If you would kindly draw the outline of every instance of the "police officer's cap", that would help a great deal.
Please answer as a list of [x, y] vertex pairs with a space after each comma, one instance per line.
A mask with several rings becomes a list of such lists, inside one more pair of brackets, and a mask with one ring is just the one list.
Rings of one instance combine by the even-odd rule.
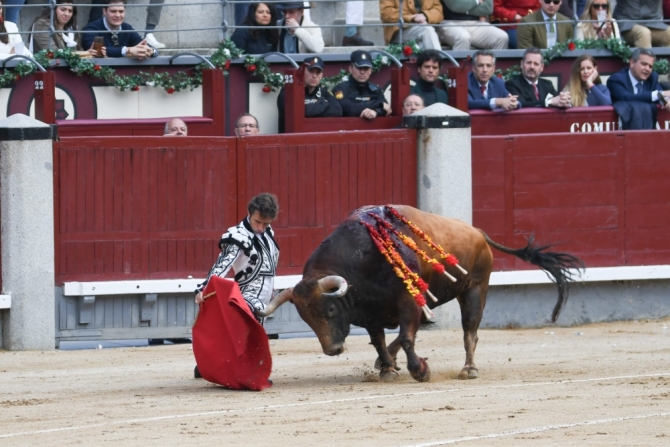
[[369, 52], [364, 50], [358, 50], [351, 53], [351, 61], [355, 66], [359, 68], [368, 67], [372, 67], [372, 58]]
[[317, 56], [310, 56], [304, 60], [304, 64], [307, 70], [308, 69], [317, 68], [321, 70], [322, 72], [324, 69], [324, 63], [323, 59]]

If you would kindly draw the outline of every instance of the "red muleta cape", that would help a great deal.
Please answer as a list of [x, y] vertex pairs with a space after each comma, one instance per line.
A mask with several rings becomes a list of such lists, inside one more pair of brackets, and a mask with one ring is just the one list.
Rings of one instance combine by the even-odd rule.
[[262, 326], [258, 323], [242, 295], [236, 282], [212, 275], [202, 295], [208, 297], [200, 307], [198, 316], [192, 330], [193, 350], [200, 373], [204, 379], [231, 389], [244, 389], [260, 391], [273, 385], [268, 379], [272, 368], [272, 363], [267, 334]]

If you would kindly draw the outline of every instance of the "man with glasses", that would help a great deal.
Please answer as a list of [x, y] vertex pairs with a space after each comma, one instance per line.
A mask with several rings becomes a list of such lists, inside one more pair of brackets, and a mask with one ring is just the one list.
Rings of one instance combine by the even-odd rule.
[[246, 112], [237, 119], [235, 128], [235, 132], [237, 136], [249, 136], [258, 135], [260, 130], [258, 122], [256, 118], [252, 115]]
[[387, 116], [391, 114], [391, 107], [386, 101], [383, 92], [380, 87], [368, 81], [372, 73], [372, 58], [369, 52], [362, 50], [357, 50], [352, 53], [350, 59], [351, 61], [349, 69], [350, 74], [349, 79], [336, 86], [333, 90], [333, 95], [339, 102], [342, 108], [344, 116], [351, 117], [359, 117], [371, 120], [379, 116]]
[[404, 116], [410, 115], [417, 111], [421, 110], [425, 107], [423, 99], [418, 95], [414, 94], [410, 94], [404, 99], [403, 104], [402, 112]]
[[[618, 0], [614, 10], [613, 17], [618, 21], [621, 34], [625, 41], [630, 45], [637, 48], [670, 47], [670, 28], [667, 24], [663, 22], [663, 9], [661, 0]], [[634, 23], [638, 21], [643, 23]]]
[[520, 49], [535, 47], [543, 49], [549, 48], [557, 43], [563, 43], [573, 37], [574, 31], [571, 19], [563, 15], [558, 12], [561, 5], [561, 0], [540, 0], [540, 10], [526, 16], [521, 20], [517, 29], [517, 47]]
[[106, 0], [105, 5], [102, 9], [103, 17], [88, 24], [83, 30], [83, 41], [82, 43], [84, 48], [91, 48], [96, 37], [102, 37], [104, 41], [107, 57], [130, 57], [142, 60], [148, 58], [158, 56], [158, 51], [147, 44], [146, 39], [142, 39], [140, 35], [135, 31], [132, 26], [124, 22], [125, 16], [125, 6], [126, 0]]
[[[323, 77], [324, 61], [320, 57], [314, 56], [310, 56], [304, 60], [304, 75], [305, 93], [304, 104], [305, 110], [304, 117], [342, 117], [342, 109], [339, 103], [326, 87], [319, 85]], [[278, 115], [278, 133], [285, 133], [285, 89], [281, 89], [277, 99]]]

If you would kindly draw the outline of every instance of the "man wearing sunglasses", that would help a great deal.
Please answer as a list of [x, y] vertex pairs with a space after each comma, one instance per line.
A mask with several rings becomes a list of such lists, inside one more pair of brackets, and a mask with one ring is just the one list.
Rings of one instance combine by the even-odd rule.
[[540, 10], [526, 16], [521, 20], [517, 29], [517, 45], [519, 49], [524, 49], [534, 47], [545, 49], [557, 43], [563, 43], [573, 36], [573, 26], [571, 20], [558, 12], [561, 5], [561, 0], [540, 0]]
[[126, 0], [105, 0], [105, 5], [102, 9], [103, 17], [88, 24], [83, 31], [83, 46], [86, 48], [91, 48], [96, 37], [101, 37], [105, 40], [103, 45], [106, 51], [107, 57], [128, 57], [140, 59], [140, 60], [152, 57], [156, 57], [158, 54], [157, 50], [148, 45], [146, 41], [135, 31], [132, 26], [124, 22], [125, 16], [125, 6]]
[[[617, 0], [613, 15], [618, 22], [621, 34], [625, 41], [630, 45], [637, 48], [670, 47], [670, 29], [668, 25], [663, 22], [662, 0]], [[639, 20], [644, 23], [634, 23]]]

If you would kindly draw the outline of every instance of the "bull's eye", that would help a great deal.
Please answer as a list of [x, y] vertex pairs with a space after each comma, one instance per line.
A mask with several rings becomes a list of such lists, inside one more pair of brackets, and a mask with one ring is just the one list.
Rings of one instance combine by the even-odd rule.
[[328, 309], [327, 315], [330, 319], [331, 318], [335, 315], [336, 309], [335, 305], [331, 303]]

